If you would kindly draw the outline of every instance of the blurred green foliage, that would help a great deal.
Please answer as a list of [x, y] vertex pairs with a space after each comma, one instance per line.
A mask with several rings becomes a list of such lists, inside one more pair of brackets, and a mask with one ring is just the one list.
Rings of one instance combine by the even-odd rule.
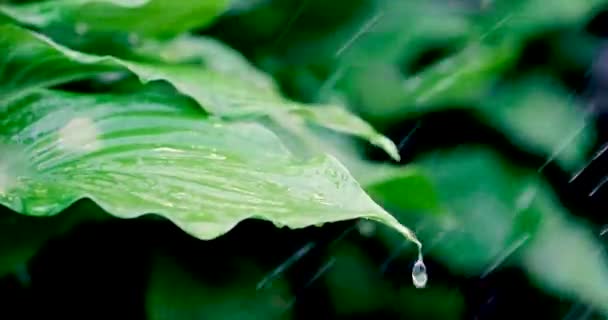
[[[586, 97], [572, 87], [572, 82], [582, 82], [603, 42], [588, 33], [587, 25], [608, 3], [602, 0], [452, 0], [406, 1], [383, 0], [327, 1], [320, 0], [196, 1], [49, 0], [45, 1], [1, 1], [0, 43], [4, 44], [0, 109], [33, 110], [30, 93], [43, 87], [96, 98], [93, 106], [111, 114], [147, 95], [198, 104], [206, 112], [195, 120], [206, 123], [208, 117], [235, 128], [243, 121], [260, 127], [250, 139], [231, 139], [228, 130], [217, 134], [226, 154], [238, 154], [249, 173], [272, 167], [261, 175], [235, 175], [242, 167], [228, 164], [222, 177], [229, 181], [222, 190], [186, 188], [192, 198], [226, 202], [226, 188], [244, 188], [256, 195], [257, 202], [235, 205], [224, 212], [203, 213], [196, 223], [213, 216], [249, 214], [265, 201], [287, 201], [291, 220], [269, 214], [282, 205], [263, 206], [261, 216], [298, 227], [361, 216], [379, 217], [394, 224], [360, 191], [360, 187], [422, 240], [424, 256], [458, 279], [483, 279], [508, 267], [522, 270], [530, 280], [530, 287], [514, 289], [516, 293], [535, 287], [562, 301], [584, 303], [599, 314], [608, 315], [608, 263], [594, 224], [572, 215], [542, 172], [550, 164], [571, 176], [586, 165], [598, 140], [595, 115]], [[298, 307], [315, 308], [315, 303], [300, 302], [304, 291], [320, 293], [327, 306], [319, 314], [343, 319], [361, 317], [452, 319], [472, 317], [468, 293], [430, 270], [429, 288], [417, 290], [410, 285], [410, 269], [416, 253], [398, 232], [377, 224], [359, 224], [333, 237], [310, 272], [294, 277], [290, 258], [306, 265], [307, 245], [286, 256], [278, 239], [255, 247], [252, 254], [229, 252], [209, 256], [205, 265], [215, 265], [229, 277], [215, 280], [202, 265], [182, 260], [155, 247], [150, 255], [145, 301], [148, 319], [289, 319], [309, 316]], [[425, 152], [403, 154], [411, 137], [395, 137], [406, 161], [398, 165], [399, 151], [381, 132], [388, 134], [413, 127], [412, 134], [429, 116], [457, 110], [506, 137], [519, 154], [532, 154], [543, 161], [531, 164], [506, 154], [496, 140], [484, 145], [450, 147], [430, 145]], [[19, 272], [44, 244], [95, 218], [77, 208], [44, 221], [10, 212], [1, 216], [0, 273]], [[324, 167], [315, 162], [302, 172], [303, 161], [274, 162], [269, 154], [285, 144], [293, 153], [339, 159]], [[148, 196], [138, 207], [157, 211], [188, 204], [158, 193], [139, 191]], [[363, 142], [385, 149], [394, 160], [370, 161]], [[271, 179], [278, 176], [288, 189], [261, 188], [250, 179]], [[457, 117], [437, 135], [440, 140], [467, 125]], [[189, 177], [202, 177], [197, 163], [167, 165], [166, 170], [197, 168]], [[32, 135], [31, 154], [54, 147]], [[110, 213], [130, 208], [124, 198], [116, 197]], [[185, 230], [198, 236], [211, 230], [194, 223]], [[125, 101], [99, 98], [97, 91], [121, 94]], [[403, 268], [396, 279], [386, 274], [390, 263]], [[256, 286], [270, 274], [272, 285], [259, 291]], [[54, 111], [67, 104], [51, 94]], [[14, 210], [19, 211], [20, 195], [10, 194]], [[314, 191], [335, 182], [338, 188], [325, 188], [321, 198]], [[0, 122], [0, 132], [13, 132], [7, 123]], [[0, 161], [0, 187], [7, 181]], [[231, 239], [245, 247], [253, 239]], [[260, 145], [260, 131], [272, 137]], [[560, 313], [563, 306], [556, 302], [552, 312]], [[164, 199], [171, 205], [150, 206]], [[107, 77], [106, 71], [117, 72], [118, 78]], [[10, 102], [11, 94], [26, 99]], [[53, 115], [47, 107], [38, 114]], [[136, 212], [123, 212], [123, 218]], [[209, 242], [219, 246], [221, 239]]]

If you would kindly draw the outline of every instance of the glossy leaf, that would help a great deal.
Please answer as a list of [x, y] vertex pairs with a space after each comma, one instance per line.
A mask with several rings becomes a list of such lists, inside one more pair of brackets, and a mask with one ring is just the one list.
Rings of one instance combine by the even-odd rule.
[[[235, 53], [232, 57], [216, 58], [213, 54], [201, 55], [213, 58], [206, 60], [209, 67], [187, 64], [145, 63], [124, 60], [108, 56], [97, 56], [81, 53], [59, 45], [46, 37], [10, 24], [0, 25], [0, 46], [11, 49], [1, 57], [0, 81], [7, 84], [0, 87], [0, 101], [20, 96], [35, 88], [59, 84], [82, 78], [86, 78], [103, 71], [127, 71], [137, 76], [142, 83], [157, 81], [167, 82], [179, 92], [196, 100], [203, 109], [211, 113], [228, 118], [258, 116], [269, 116], [281, 123], [291, 121], [295, 114], [299, 115], [296, 120], [307, 121], [342, 132], [348, 133], [368, 140], [372, 143], [384, 148], [393, 158], [398, 159], [398, 152], [392, 142], [375, 131], [371, 126], [355, 116], [338, 107], [309, 106], [284, 99], [268, 80], [251, 81], [252, 77], [262, 79], [258, 73], [251, 73], [250, 78], [243, 77], [242, 73], [249, 73], [242, 60], [229, 69], [224, 61], [239, 60]], [[209, 50], [223, 51], [218, 46]], [[205, 45], [200, 42], [195, 44], [190, 41], [189, 45]]]
[[319, 156], [306, 160], [294, 157], [272, 132], [254, 122], [226, 122], [208, 117], [190, 100], [169, 95], [147, 94], [115, 95], [82, 95], [49, 91], [38, 91], [0, 108], [0, 141], [3, 145], [0, 161], [0, 203], [21, 213], [37, 216], [55, 215], [80, 198], [90, 198], [108, 212], [122, 218], [130, 218], [149, 213], [159, 214], [169, 219], [187, 232], [201, 239], [211, 239], [223, 234], [246, 218], [257, 218], [269, 220], [280, 226], [299, 228], [328, 222], [358, 218], [368, 218], [388, 224], [419, 245], [414, 235], [370, 199], [342, 165], [331, 156]]
[[160, 36], [172, 36], [196, 28], [205, 26], [226, 9], [229, 1], [225, 0], [207, 0], [203, 1], [191, 0], [174, 1], [170, 0], [48, 0], [15, 5], [4, 5], [0, 6], [0, 12], [21, 23], [44, 29], [45, 28], [60, 26], [70, 26], [83, 32], [108, 32], [117, 31], [136, 34]]

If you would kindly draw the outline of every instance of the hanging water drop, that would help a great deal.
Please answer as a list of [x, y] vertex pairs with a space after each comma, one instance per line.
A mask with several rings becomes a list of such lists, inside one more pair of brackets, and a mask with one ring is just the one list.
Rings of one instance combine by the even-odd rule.
[[423, 288], [425, 287], [428, 280], [428, 276], [426, 271], [426, 267], [422, 259], [420, 258], [419, 258], [414, 265], [412, 269], [412, 277], [413, 283], [416, 288]]

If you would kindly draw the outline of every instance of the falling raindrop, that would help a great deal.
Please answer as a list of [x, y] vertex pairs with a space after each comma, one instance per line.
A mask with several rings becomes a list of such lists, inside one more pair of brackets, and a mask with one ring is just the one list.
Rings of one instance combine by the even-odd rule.
[[426, 267], [422, 259], [422, 257], [419, 257], [412, 269], [412, 277], [413, 283], [416, 288], [423, 288], [425, 287], [428, 280], [428, 276], [426, 271]]

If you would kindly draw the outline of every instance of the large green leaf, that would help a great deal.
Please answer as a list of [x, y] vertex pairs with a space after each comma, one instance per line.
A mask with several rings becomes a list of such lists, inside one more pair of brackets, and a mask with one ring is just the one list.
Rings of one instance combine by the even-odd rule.
[[69, 26], [82, 31], [103, 32], [117, 31], [144, 35], [165, 36], [172, 36], [194, 28], [205, 26], [228, 7], [229, 0], [182, 0], [178, 1], [168, 0], [47, 0], [17, 5], [1, 5], [0, 12], [22, 23], [40, 28], [45, 28], [61, 26]]
[[[20, 96], [36, 88], [64, 83], [76, 79], [89, 77], [102, 71], [118, 70], [132, 73], [144, 83], [159, 81], [167, 82], [179, 92], [196, 100], [203, 109], [211, 113], [228, 118], [248, 116], [269, 116], [281, 123], [307, 121], [342, 132], [361, 137], [383, 148], [395, 159], [399, 158], [396, 148], [392, 142], [375, 131], [371, 126], [342, 108], [334, 106], [309, 106], [287, 100], [280, 95], [269, 81], [252, 81], [242, 76], [243, 72], [248, 73], [242, 60], [232, 69], [226, 67], [226, 59], [231, 63], [238, 57], [207, 59], [207, 67], [189, 64], [146, 63], [130, 61], [108, 56], [97, 56], [81, 53], [62, 46], [41, 35], [10, 24], [5, 24], [0, 27], [0, 46], [10, 49], [0, 57], [0, 80], [7, 85], [0, 86], [0, 101]], [[190, 46], [204, 46], [204, 43], [189, 41]], [[251, 73], [252, 77], [260, 78], [259, 74]], [[216, 46], [212, 50], [227, 50]], [[201, 51], [203, 56], [214, 56]], [[184, 42], [175, 42], [178, 46]]]
[[[410, 224], [425, 243], [429, 254], [442, 261], [453, 270], [472, 276], [483, 276], [504, 264], [521, 266], [543, 288], [583, 300], [608, 313], [608, 297], [605, 292], [608, 287], [608, 261], [597, 240], [584, 224], [569, 216], [559, 203], [550, 188], [534, 171], [522, 169], [508, 164], [495, 153], [481, 148], [462, 148], [458, 150], [438, 152], [414, 161], [432, 182], [442, 208], [442, 213], [430, 214], [404, 204], [399, 192], [377, 194], [374, 185], [366, 186], [373, 198], [379, 195], [386, 206], [394, 210], [401, 222]], [[401, 190], [409, 190], [412, 183], [408, 180], [403, 180]], [[399, 177], [394, 177], [391, 181], [395, 189], [399, 188]], [[393, 236], [389, 235], [385, 239], [390, 243]]]
[[49, 91], [38, 91], [0, 107], [0, 203], [21, 213], [37, 216], [56, 214], [80, 198], [90, 198], [107, 211], [119, 217], [129, 218], [151, 213], [165, 216], [187, 232], [201, 239], [214, 238], [228, 231], [240, 221], [249, 218], [259, 218], [272, 221], [276, 224], [297, 228], [329, 222], [363, 217], [387, 223], [420, 246], [414, 235], [370, 199], [342, 165], [332, 157], [322, 156], [304, 160], [293, 156], [273, 133], [259, 124], [251, 122], [226, 122], [208, 117], [190, 100], [184, 97], [146, 93], [126, 95], [83, 95]]

